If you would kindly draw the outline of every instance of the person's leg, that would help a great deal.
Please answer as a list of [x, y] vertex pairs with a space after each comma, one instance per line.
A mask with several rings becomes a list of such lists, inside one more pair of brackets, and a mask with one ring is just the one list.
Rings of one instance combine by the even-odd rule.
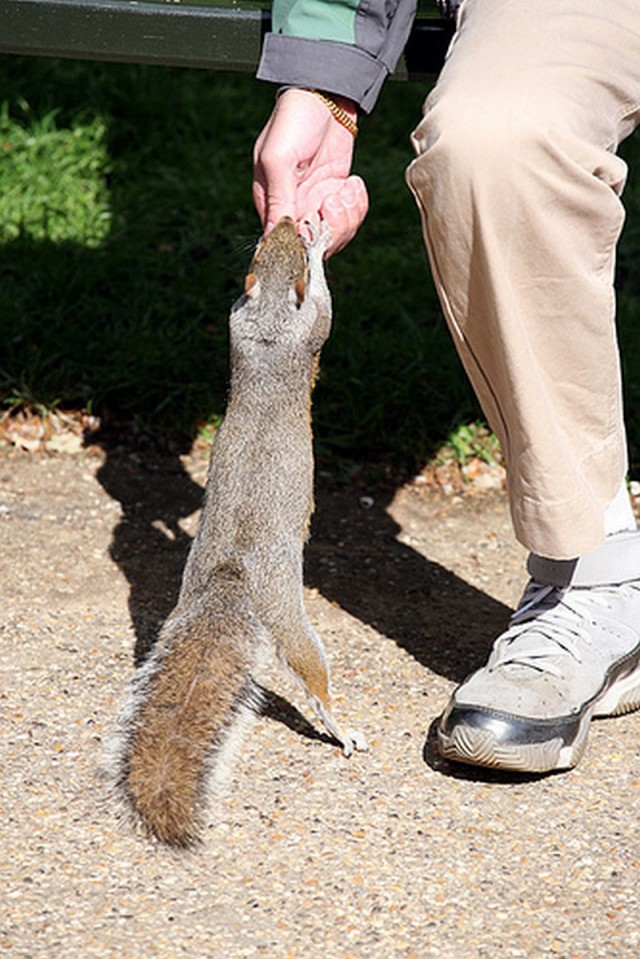
[[439, 725], [440, 751], [457, 760], [516, 769], [543, 770], [571, 766], [580, 759], [592, 715], [621, 712], [640, 705], [640, 544], [624, 489], [626, 457], [612, 287], [615, 246], [624, 219], [620, 198], [627, 169], [614, 150], [640, 120], [640, 6], [632, 0], [611, 4], [603, 0], [536, 0], [465, 0], [452, 49], [412, 140], [418, 155], [406, 174], [420, 208], [433, 274], [450, 329], [488, 420], [501, 440], [507, 463], [510, 501], [516, 535], [531, 551], [529, 567], [533, 579], [506, 633], [497, 640], [488, 665], [468, 679], [454, 695]]
[[553, 0], [465, 0], [451, 52], [413, 138], [418, 157], [408, 169], [408, 180], [418, 200], [435, 281], [453, 337], [490, 423], [500, 439], [507, 462], [512, 513], [517, 536], [531, 551], [556, 558], [572, 558], [598, 546], [604, 535], [603, 510], [620, 488], [626, 469], [612, 286], [614, 250], [624, 217], [619, 198], [627, 169], [614, 150], [639, 119], [640, 108], [640, 6], [632, 0], [573, 0], [559, 4]]

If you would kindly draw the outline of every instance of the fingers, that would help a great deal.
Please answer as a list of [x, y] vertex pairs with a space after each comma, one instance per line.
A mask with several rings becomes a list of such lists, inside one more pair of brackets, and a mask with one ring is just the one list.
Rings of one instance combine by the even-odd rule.
[[264, 229], [265, 234], [269, 232], [282, 217], [286, 216], [291, 217], [295, 222], [296, 218], [295, 184], [292, 189], [290, 184], [285, 183], [275, 188], [267, 197], [267, 192], [261, 183], [255, 182], [253, 188], [253, 194], [254, 202]]
[[265, 151], [256, 165], [253, 186], [253, 196], [256, 207], [266, 233], [284, 216], [288, 216], [295, 220], [297, 212], [297, 185], [295, 170], [288, 158], [282, 158]]
[[310, 223], [318, 227], [321, 220], [326, 221], [331, 237], [331, 242], [325, 255], [327, 258], [345, 247], [356, 234], [367, 214], [369, 204], [367, 191], [364, 183], [360, 177], [353, 175], [344, 180], [329, 180], [318, 183], [305, 199], [304, 207], [316, 211], [308, 214], [298, 220], [298, 227], [301, 234], [309, 239], [311, 234], [305, 227], [305, 223]]
[[255, 145], [253, 193], [254, 202], [266, 233], [284, 216], [292, 217], [304, 235], [304, 221], [319, 223], [320, 218], [327, 222], [332, 238], [327, 256], [343, 248], [355, 235], [368, 210], [367, 191], [361, 178], [350, 174], [354, 143], [352, 134], [333, 117], [322, 100], [309, 91], [292, 89], [282, 95]]
[[257, 140], [254, 152], [254, 201], [266, 232], [284, 215], [298, 220], [303, 212], [298, 209], [298, 189], [313, 165], [325, 141], [332, 119], [321, 102], [307, 91], [291, 89], [285, 92], [278, 100], [269, 121]]
[[368, 194], [364, 183], [360, 177], [354, 175], [349, 177], [339, 191], [328, 194], [320, 209], [320, 215], [327, 223], [331, 236], [331, 242], [326, 255], [328, 257], [344, 248], [355, 236], [367, 214], [369, 205]]
[[289, 216], [296, 220], [296, 183], [295, 176], [290, 164], [286, 160], [280, 161], [268, 153], [264, 155], [261, 151], [260, 139], [256, 145], [254, 164], [253, 200], [266, 234], [282, 216]]

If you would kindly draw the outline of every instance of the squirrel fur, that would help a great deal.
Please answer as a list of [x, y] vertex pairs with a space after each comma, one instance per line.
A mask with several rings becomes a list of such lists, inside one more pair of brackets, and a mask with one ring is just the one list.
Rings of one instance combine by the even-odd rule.
[[310, 244], [301, 239], [291, 218], [283, 218], [259, 244], [245, 281], [245, 293], [232, 308], [230, 319], [231, 385], [226, 415], [213, 444], [201, 521], [186, 563], [177, 605], [164, 624], [154, 648], [134, 678], [129, 699], [120, 716], [113, 749], [117, 791], [145, 833], [175, 847], [188, 847], [198, 841], [208, 797], [222, 782], [248, 719], [261, 703], [252, 674], [272, 642], [281, 660], [301, 682], [316, 714], [347, 754], [367, 746], [361, 734], [342, 730], [332, 715], [327, 661], [321, 641], [306, 617], [303, 600], [303, 548], [313, 507], [313, 471], [311, 397], [320, 351], [331, 330], [331, 302], [322, 260], [329, 241], [327, 229], [316, 231]]

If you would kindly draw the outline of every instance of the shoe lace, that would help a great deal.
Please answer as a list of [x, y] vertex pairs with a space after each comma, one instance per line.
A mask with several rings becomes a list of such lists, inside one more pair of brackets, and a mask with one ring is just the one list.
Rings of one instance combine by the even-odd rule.
[[585, 647], [591, 645], [592, 639], [589, 631], [583, 624], [593, 621], [591, 606], [610, 608], [606, 588], [583, 590], [545, 586], [532, 582], [527, 588], [520, 605], [513, 615], [507, 631], [502, 635], [499, 652], [491, 668], [510, 666], [525, 667], [559, 677], [564, 675], [562, 663], [567, 656], [581, 664]]

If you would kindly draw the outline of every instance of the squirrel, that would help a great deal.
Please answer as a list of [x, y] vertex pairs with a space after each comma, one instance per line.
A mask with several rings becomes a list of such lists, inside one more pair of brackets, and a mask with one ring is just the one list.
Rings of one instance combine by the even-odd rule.
[[112, 749], [117, 791], [143, 832], [171, 846], [185, 849], [199, 842], [208, 795], [220, 789], [247, 721], [261, 705], [260, 690], [251, 676], [273, 642], [279, 657], [301, 683], [316, 714], [347, 755], [368, 747], [362, 734], [341, 729], [332, 714], [327, 660], [322, 643], [306, 617], [303, 596], [303, 550], [313, 506], [313, 471], [311, 397], [321, 349], [331, 330], [331, 300], [322, 263], [330, 238], [325, 225], [312, 231], [312, 241], [303, 241], [292, 219], [285, 217], [259, 242], [245, 281], [244, 295], [233, 305], [230, 317], [230, 392], [225, 416], [213, 444], [200, 523], [185, 565], [179, 597], [145, 663], [138, 669], [127, 704], [121, 712]]

